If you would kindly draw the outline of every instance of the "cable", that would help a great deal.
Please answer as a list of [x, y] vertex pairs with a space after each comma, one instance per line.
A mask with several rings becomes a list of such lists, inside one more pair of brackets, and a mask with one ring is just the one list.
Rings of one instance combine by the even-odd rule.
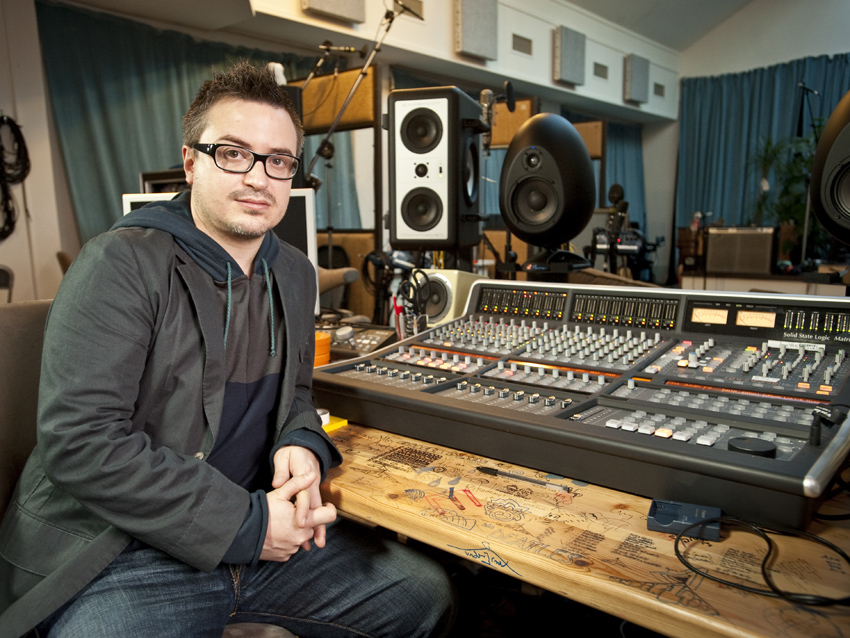
[[[303, 119], [316, 113], [324, 104], [332, 94], [335, 86], [337, 84], [339, 76], [339, 67], [338, 64], [334, 71], [333, 78], [331, 82], [327, 84], [327, 87], [324, 94], [320, 99], [316, 101], [315, 106], [311, 111], [303, 113], [302, 118]], [[323, 78], [328, 76], [319, 76]]]
[[[768, 537], [767, 532], [785, 536], [792, 536], [807, 539], [827, 547], [837, 554], [850, 565], [850, 557], [843, 550], [827, 540], [807, 532], [780, 528], [759, 527], [751, 523], [736, 518], [723, 516], [703, 520], [685, 527], [676, 537], [674, 544], [674, 552], [681, 563], [692, 572], [728, 587], [764, 596], [781, 598], [794, 604], [814, 606], [829, 606], [833, 605], [850, 606], [850, 596], [842, 598], [832, 598], [801, 593], [787, 592], [779, 588], [774, 582], [769, 570], [769, 564], [776, 551], [776, 544]], [[685, 558], [679, 547], [681, 539], [691, 529], [716, 522], [738, 526], [761, 537], [769, 548], [761, 563], [762, 576], [769, 589], [764, 589], [745, 585], [714, 576], [696, 567]]]
[[[369, 293], [373, 295], [375, 302], [372, 322], [377, 325], [388, 325], [388, 314], [390, 294], [390, 287], [393, 277], [393, 269], [391, 259], [384, 251], [371, 251], [364, 259], [361, 269], [361, 275], [364, 286]], [[375, 274], [373, 278], [369, 268], [370, 262], [374, 267]]]
[[[2, 210], [0, 210], [0, 240], [6, 239], [14, 230], [17, 219], [17, 214], [9, 185], [21, 183], [26, 177], [30, 169], [30, 163], [26, 146], [23, 135], [19, 127], [12, 118], [2, 115], [0, 119], [0, 197], [2, 197]], [[13, 142], [12, 152], [13, 158], [11, 162], [7, 161], [7, 152], [2, 143], [3, 135], [3, 128], [8, 128]]]
[[[842, 476], [843, 472], [850, 468], [850, 462], [838, 471], [834, 479], [833, 487], [823, 498], [823, 502], [827, 502], [842, 493], [850, 490], [850, 482], [844, 480]], [[841, 521], [850, 520], [850, 514], [826, 514], [816, 513], [812, 516], [815, 520], [828, 521]]]

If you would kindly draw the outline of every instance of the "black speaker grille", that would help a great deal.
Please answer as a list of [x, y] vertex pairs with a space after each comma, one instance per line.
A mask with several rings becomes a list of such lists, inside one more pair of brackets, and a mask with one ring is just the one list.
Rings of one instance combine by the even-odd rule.
[[560, 210], [558, 195], [552, 184], [544, 179], [533, 177], [520, 182], [515, 189], [513, 199], [513, 207], [517, 218], [517, 222], [525, 231], [534, 232], [539, 227], [550, 223]]
[[402, 142], [409, 151], [416, 153], [427, 153], [436, 148], [442, 138], [443, 128], [440, 118], [433, 110], [423, 107], [412, 110], [405, 116], [400, 130]]
[[845, 217], [850, 218], [850, 162], [846, 162], [836, 171], [832, 184], [832, 200], [838, 212]]
[[427, 188], [417, 188], [408, 192], [401, 204], [401, 212], [404, 222], [412, 229], [421, 232], [434, 228], [439, 222], [443, 213], [442, 201], [438, 194]]

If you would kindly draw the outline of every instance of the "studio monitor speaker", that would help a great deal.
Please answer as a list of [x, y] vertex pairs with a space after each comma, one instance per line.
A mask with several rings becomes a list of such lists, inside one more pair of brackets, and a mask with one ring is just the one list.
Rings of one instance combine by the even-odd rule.
[[421, 269], [428, 276], [428, 290], [425, 305], [428, 327], [447, 322], [462, 316], [468, 298], [471, 285], [476, 281], [485, 277], [472, 273], [456, 270]]
[[434, 87], [419, 89], [392, 90], [388, 99], [389, 119], [390, 245], [397, 249], [448, 249], [475, 245], [480, 241], [479, 202], [481, 107], [478, 102], [456, 87]]
[[500, 177], [499, 204], [505, 224], [518, 238], [534, 246], [555, 247], [566, 243], [581, 232], [590, 220], [593, 212], [595, 199], [595, 181], [590, 155], [582, 138], [574, 126], [561, 116], [543, 112], [532, 117], [522, 124], [508, 147]]
[[823, 130], [814, 156], [810, 192], [812, 208], [817, 218], [828, 232], [844, 244], [850, 244], [850, 91], [843, 97], [832, 113]]

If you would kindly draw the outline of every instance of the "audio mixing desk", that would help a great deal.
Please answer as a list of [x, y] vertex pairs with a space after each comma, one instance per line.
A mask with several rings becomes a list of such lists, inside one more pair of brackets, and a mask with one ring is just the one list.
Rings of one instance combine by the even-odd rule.
[[850, 403], [850, 299], [639, 288], [606, 287], [481, 280], [471, 286], [463, 317], [367, 355], [314, 370], [316, 403], [353, 422], [643, 496], [718, 507], [728, 514], [758, 523], [805, 527], [850, 452], [850, 422], [846, 417]]

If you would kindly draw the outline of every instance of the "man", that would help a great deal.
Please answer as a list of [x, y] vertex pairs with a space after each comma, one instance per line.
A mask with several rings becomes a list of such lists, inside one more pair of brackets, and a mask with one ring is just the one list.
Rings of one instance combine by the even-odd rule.
[[451, 585], [440, 568], [400, 544], [382, 542], [362, 528], [335, 522], [335, 507], [321, 502], [318, 483], [342, 458], [322, 429], [310, 396], [314, 343], [314, 273], [305, 257], [270, 232], [284, 214], [303, 141], [299, 118], [269, 72], [242, 63], [204, 84], [184, 118], [183, 160], [190, 191], [126, 216], [113, 229], [89, 242], [67, 273], [47, 319], [39, 401], [39, 441], [25, 469], [0, 530], [0, 636], [18, 636], [35, 627], [39, 636], [96, 638], [102, 636], [220, 636], [227, 622], [267, 622], [281, 625], [302, 636], [423, 636], [447, 629], [452, 608]]

